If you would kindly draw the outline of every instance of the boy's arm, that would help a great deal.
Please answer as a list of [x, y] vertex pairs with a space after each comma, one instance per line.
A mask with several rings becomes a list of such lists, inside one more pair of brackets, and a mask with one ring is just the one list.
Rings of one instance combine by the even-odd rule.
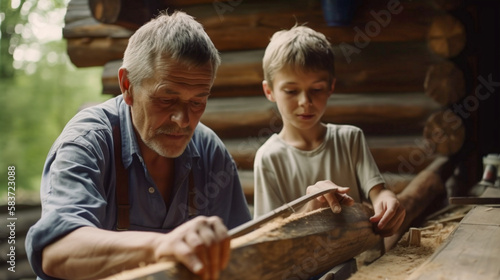
[[141, 264], [147, 264], [157, 262], [161, 260], [169, 260], [180, 261], [203, 279], [217, 279], [220, 271], [227, 265], [229, 258], [229, 239], [226, 228], [219, 217], [204, 217], [200, 216], [178, 227], [170, 233], [164, 234], [159, 233], [130, 231], [124, 232], [116, 232], [90, 227], [82, 227], [75, 230], [46, 247], [43, 251], [43, 260], [42, 265], [44, 273], [53, 277], [67, 279], [92, 279], [106, 277], [124, 270], [137, 267]]
[[397, 231], [403, 222], [406, 212], [393, 192], [385, 188], [383, 184], [379, 184], [370, 189], [369, 196], [373, 206], [375, 214], [369, 219], [373, 223], [377, 223], [376, 228], [382, 236], [391, 236]]

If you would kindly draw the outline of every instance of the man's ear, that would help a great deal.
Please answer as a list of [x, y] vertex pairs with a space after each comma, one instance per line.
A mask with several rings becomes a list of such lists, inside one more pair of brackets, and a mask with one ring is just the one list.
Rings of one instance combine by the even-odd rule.
[[118, 74], [120, 90], [121, 90], [124, 100], [126, 104], [131, 105], [133, 104], [133, 96], [131, 91], [132, 87], [128, 78], [128, 71], [124, 68], [120, 68]]
[[266, 97], [266, 98], [272, 102], [276, 102], [274, 96], [272, 89], [266, 80], [265, 79], [262, 83], [263, 90]]

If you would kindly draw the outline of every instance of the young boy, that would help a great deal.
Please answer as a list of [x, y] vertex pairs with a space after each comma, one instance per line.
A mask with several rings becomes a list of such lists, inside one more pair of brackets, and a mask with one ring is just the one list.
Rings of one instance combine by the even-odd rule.
[[255, 218], [314, 190], [334, 186], [342, 186], [347, 188], [338, 187], [336, 194], [321, 199], [327, 200], [334, 212], [340, 212], [340, 202], [347, 197], [350, 201], [341, 204], [352, 205], [352, 199], [357, 202], [371, 200], [375, 214], [369, 220], [377, 225], [378, 232], [385, 236], [393, 235], [403, 222], [405, 211], [393, 192], [384, 188], [385, 183], [375, 163], [364, 138], [363, 132], [357, 127], [346, 125], [325, 124], [320, 121], [326, 109], [328, 99], [333, 92], [335, 84], [334, 69], [334, 55], [330, 44], [324, 35], [304, 26], [296, 26], [291, 29], [277, 32], [273, 35], [264, 55], [263, 62], [264, 77], [263, 90], [268, 100], [276, 102], [283, 121], [283, 127], [279, 134], [272, 135], [259, 149], [256, 155], [254, 164], [255, 180]]

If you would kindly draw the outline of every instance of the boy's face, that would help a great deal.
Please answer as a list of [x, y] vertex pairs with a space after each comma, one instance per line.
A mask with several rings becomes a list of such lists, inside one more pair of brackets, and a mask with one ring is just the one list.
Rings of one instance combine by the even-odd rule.
[[289, 68], [285, 68], [276, 72], [273, 81], [272, 89], [266, 80], [263, 83], [263, 88], [267, 98], [271, 101], [276, 102], [279, 111], [282, 117], [285, 129], [293, 129], [305, 130], [313, 128], [320, 125], [320, 121], [326, 109], [327, 101], [334, 89], [335, 79], [331, 80], [330, 74], [326, 71], [295, 71]]

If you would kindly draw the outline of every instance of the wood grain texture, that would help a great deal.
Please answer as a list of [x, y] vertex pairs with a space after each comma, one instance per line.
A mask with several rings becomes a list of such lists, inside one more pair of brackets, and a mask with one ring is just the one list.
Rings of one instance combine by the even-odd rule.
[[441, 155], [448, 156], [456, 154], [461, 148], [465, 140], [465, 128], [462, 119], [457, 116], [451, 109], [446, 109], [434, 113], [428, 118], [423, 131], [424, 138], [429, 142], [431, 147], [434, 147], [436, 153]]
[[[305, 214], [295, 214], [282, 220], [274, 221], [246, 235], [233, 240], [231, 244], [232, 250], [228, 267], [221, 273], [220, 280], [231, 279], [306, 279], [326, 271], [336, 265], [348, 260], [371, 247], [380, 241], [380, 237], [373, 232], [372, 225], [368, 219], [372, 214], [371, 209], [364, 205], [358, 203], [350, 207], [343, 207], [341, 214], [335, 214], [328, 208]], [[183, 266], [171, 263], [160, 263], [154, 265], [123, 272], [108, 278], [117, 280], [130, 279], [167, 279], [171, 280], [180, 279], [198, 279]]]
[[[431, 65], [441, 62], [443, 59], [429, 51], [425, 42], [394, 42], [392, 43], [372, 43], [365, 48], [354, 51], [344, 46], [335, 46], [334, 51], [336, 58], [335, 64], [337, 83], [336, 81], [335, 93], [357, 93], [361, 92], [370, 93], [399, 92], [397, 93], [423, 92], [426, 72]], [[222, 63], [218, 70], [211, 93], [213, 97], [258, 96], [263, 96], [262, 89], [263, 74], [262, 61], [264, 50], [255, 50], [221, 53]], [[121, 59], [123, 52], [119, 41], [102, 38], [85, 40], [85, 44], [73, 39], [68, 40], [68, 51], [80, 51], [80, 58], [76, 52], [71, 61], [79, 66], [103, 65], [107, 63], [104, 59], [116, 60]], [[111, 61], [105, 68], [102, 78], [107, 94], [119, 94], [117, 75], [119, 64]], [[82, 52], [86, 49], [90, 52], [95, 52], [93, 57], [84, 57], [89, 55]]]
[[[351, 26], [330, 27], [326, 24], [320, 2], [312, 0], [304, 1], [279, 0], [273, 1], [254, 0], [236, 1], [152, 1], [118, 0], [109, 1], [91, 0], [90, 5], [94, 18], [101, 22], [116, 25], [121, 25], [133, 29], [146, 22], [156, 9], [170, 8], [172, 10], [182, 10], [195, 17], [204, 27], [218, 49], [222, 51], [264, 48], [272, 34], [278, 30], [292, 27], [295, 23], [306, 24], [314, 29], [323, 33], [335, 43], [355, 43], [362, 44], [366, 42], [421, 41], [426, 39], [428, 29], [434, 16], [442, 13], [446, 9], [457, 7], [460, 2], [455, 0], [437, 1], [428, 0], [424, 1], [393, 1], [381, 0], [363, 1], [356, 11]], [[155, 8], [150, 7], [153, 3]]]
[[443, 14], [435, 17], [429, 29], [428, 38], [428, 43], [431, 50], [435, 53], [443, 57], [448, 58], [455, 57], [464, 49], [466, 41], [466, 35], [465, 28], [461, 22], [450, 14]]
[[[373, 134], [380, 135], [421, 135], [425, 122], [429, 116], [440, 109], [438, 104], [423, 94], [418, 92], [405, 94], [391, 93], [369, 94], [333, 94], [329, 99], [322, 120], [327, 123], [346, 124], [358, 126], [368, 135]], [[206, 110], [200, 121], [214, 130], [220, 137], [227, 138], [257, 137], [262, 141], [273, 133], [280, 132], [283, 123], [274, 104], [263, 96], [257, 97], [214, 98], [209, 100]], [[241, 130], [242, 126], [246, 129]]]
[[133, 34], [133, 30], [128, 29], [121, 26], [109, 24], [104, 24], [98, 21], [93, 17], [90, 9], [89, 8], [89, 0], [71, 0], [68, 4], [66, 14], [64, 20], [65, 24], [63, 28], [63, 37], [67, 39], [72, 38], [92, 38], [90, 37], [99, 38], [105, 37], [116, 38], [122, 38], [126, 40]]
[[463, 72], [453, 63], [449, 61], [444, 61], [435, 65], [431, 65], [427, 71], [424, 83], [425, 94], [441, 105], [446, 106], [456, 102], [465, 96], [465, 81]]

